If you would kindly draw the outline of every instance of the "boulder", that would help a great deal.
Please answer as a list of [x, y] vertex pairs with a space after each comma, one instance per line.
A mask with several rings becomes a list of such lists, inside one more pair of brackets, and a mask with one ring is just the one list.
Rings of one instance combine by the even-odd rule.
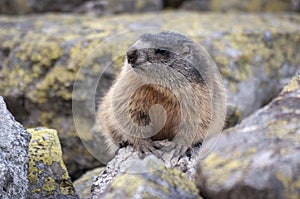
[[113, 160], [109, 162], [105, 169], [101, 172], [93, 183], [91, 191], [92, 199], [103, 198], [152, 198], [156, 197], [161, 198], [201, 198], [198, 194], [195, 186], [190, 180], [188, 176], [195, 163], [195, 153], [190, 160], [186, 157], [178, 161], [170, 159], [169, 154], [166, 153], [159, 158], [152, 154], [148, 154], [144, 159], [140, 159], [137, 153], [130, 147], [120, 149], [117, 155]]
[[25, 14], [37, 13], [56, 12], [68, 12], [85, 13], [97, 15], [107, 15], [125, 13], [148, 12], [161, 10], [163, 5], [161, 0], [128, 0], [124, 1], [118, 0], [66, 0], [62, 1], [54, 0], [56, 1], [44, 0], [39, 1], [37, 0], [0, 0], [0, 14], [16, 15]]
[[6, 105], [2, 97], [0, 95], [0, 194], [1, 198], [5, 199], [16, 198], [24, 199], [29, 198], [29, 180], [27, 179], [29, 158], [29, 154], [28, 149], [31, 136], [24, 128], [21, 124], [17, 122], [8, 110], [7, 111]]
[[74, 199], [78, 198], [67, 170], [62, 158], [62, 153], [59, 140], [57, 134], [56, 130], [43, 128], [37, 128], [33, 129], [28, 129], [32, 136], [29, 147], [30, 153], [29, 169], [28, 178], [30, 182], [30, 199], [39, 199], [41, 198], [46, 199], [54, 198], [61, 199]]
[[[122, 64], [125, 51], [136, 39], [136, 34], [129, 34], [131, 30], [139, 29], [145, 32], [152, 31], [148, 29], [140, 29], [151, 26], [174, 30], [185, 34], [206, 48], [219, 68], [228, 91], [228, 125], [232, 126], [272, 99], [300, 66], [299, 47], [300, 36], [299, 23], [300, 19], [299, 15], [277, 14], [204, 14], [185, 12], [164, 12], [139, 15], [126, 15], [111, 17], [96, 18], [91, 16], [65, 15], [42, 15], [18, 17], [0, 17], [0, 49], [1, 62], [0, 71], [0, 92], [7, 100], [7, 105], [18, 120], [27, 127], [46, 126], [56, 129], [60, 129], [59, 133], [65, 162], [72, 177], [77, 179], [84, 171], [101, 165], [89, 153], [81, 143], [81, 139], [90, 151], [94, 148], [102, 148], [103, 144], [93, 143], [95, 139], [89, 132], [94, 123], [95, 107], [99, 100], [95, 102], [92, 98], [100, 99], [112, 83]], [[83, 86], [79, 91], [72, 96], [75, 79], [78, 87]], [[77, 124], [78, 132], [74, 126], [73, 113]], [[99, 82], [95, 81], [100, 75], [104, 71]], [[116, 35], [129, 30], [128, 34]], [[72, 98], [75, 109], [72, 113]]]
[[0, 0], [0, 14], [11, 14], [9, 15], [18, 14], [40, 13], [43, 12], [70, 12], [83, 3], [87, 1], [88, 0], [67, 0], [63, 1], [55, 0], [57, 1], [45, 0], [40, 0], [42, 1], [34, 0]]
[[226, 1], [216, 0], [185, 0], [180, 4], [179, 8], [190, 10], [201, 11], [229, 12], [235, 11], [242, 12], [296, 12], [300, 12], [300, 0], [285, 0], [287, 1], [279, 0], [268, 1], [254, 0], [230, 0]]
[[217, 142], [212, 152], [205, 158], [198, 162], [195, 181], [201, 195], [206, 198], [228, 198], [232, 199], [239, 198], [262, 198], [271, 199], [300, 198], [300, 74], [298, 74], [292, 80], [284, 89], [279, 96], [274, 99], [267, 105], [257, 111], [247, 118], [242, 121], [242, 123], [233, 128], [226, 130], [220, 137], [207, 140], [213, 143]]
[[80, 199], [90, 199], [91, 195], [91, 187], [96, 178], [105, 168], [104, 167], [100, 167], [89, 171], [85, 173], [73, 183], [76, 191], [79, 196]]
[[271, 1], [251, 0], [229, 0], [225, 1], [217, 0], [128, 0], [124, 1], [118, 0], [68, 0], [62, 1], [54, 0], [56, 1], [44, 0], [0, 0], [0, 14], [4, 14], [15, 15], [36, 13], [57, 12], [65, 12], [86, 13], [96, 15], [107, 15], [125, 13], [131, 13], [144, 12], [159, 11], [163, 9], [180, 9], [200, 11], [229, 12], [235, 11], [242, 12], [300, 12], [300, 0], [275, 0]]

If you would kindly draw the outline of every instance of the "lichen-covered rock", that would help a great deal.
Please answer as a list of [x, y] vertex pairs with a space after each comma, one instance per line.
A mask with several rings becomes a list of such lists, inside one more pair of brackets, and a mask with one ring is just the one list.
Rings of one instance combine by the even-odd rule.
[[57, 132], [52, 129], [38, 128], [33, 129], [28, 129], [32, 136], [29, 148], [30, 152], [29, 171], [28, 178], [30, 182], [30, 198], [35, 199], [46, 198], [70, 199], [79, 198], [76, 194], [67, 170], [63, 162], [61, 149], [59, 140], [57, 136]]
[[251, 0], [229, 0], [225, 1], [219, 0], [186, 0], [180, 4], [180, 8], [191, 10], [204, 11], [216, 11], [229, 12], [233, 11], [252, 12], [274, 12], [295, 11], [300, 11], [300, 1], [298, 0], [275, 0], [271, 1]]
[[158, 11], [161, 10], [163, 5], [161, 0], [129, 0], [125, 1], [119, 0], [109, 0], [108, 3], [108, 9], [110, 12], [111, 13], [130, 13]]
[[35, 0], [0, 0], [0, 14], [11, 14], [9, 15], [18, 14], [40, 13], [51, 12], [76, 12], [94, 14], [99, 15], [103, 15], [124, 13], [147, 12], [161, 10], [163, 5], [161, 0], [128, 0], [124, 1], [118, 0], [69, 0], [59, 1], [41, 0], [43, 1]]
[[[125, 15], [113, 17], [96, 18], [91, 16], [55, 15], [25, 16], [21, 18], [0, 16], [0, 52], [1, 61], [0, 74], [0, 91], [7, 100], [7, 104], [16, 118], [22, 122], [26, 127], [47, 126], [60, 130], [59, 135], [62, 145], [64, 159], [72, 177], [79, 177], [83, 171], [99, 166], [98, 162], [92, 157], [81, 143], [73, 123], [72, 106], [72, 96], [73, 84], [80, 66], [85, 63], [85, 67], [81, 67], [82, 73], [78, 75], [77, 82], [86, 84], [90, 89], [95, 86], [90, 79], [98, 77], [112, 58], [117, 63], [103, 74], [96, 98], [97, 100], [106, 90], [110, 86], [122, 63], [122, 58], [127, 48], [135, 41], [134, 35], [127, 34], [122, 38], [115, 37], [116, 43], [104, 43], [105, 38], [127, 30], [152, 26], [174, 30], [185, 34], [203, 45], [209, 52], [219, 68], [224, 78], [225, 85], [228, 89], [230, 117], [229, 124], [234, 124], [267, 102], [281, 89], [283, 84], [300, 66], [299, 48], [300, 36], [299, 23], [300, 17], [283, 14], [279, 15], [239, 14], [201, 14], [185, 12], [164, 12], [162, 13], [151, 13], [140, 15]], [[93, 143], [93, 138], [88, 131], [93, 126], [95, 101], [83, 107], [82, 102], [87, 101], [90, 97], [96, 95], [90, 90], [84, 88], [82, 93], [73, 97], [74, 105], [81, 108], [82, 117], [76, 119], [80, 124], [85, 143]], [[84, 61], [88, 54], [101, 43], [101, 48], [97, 50], [97, 55], [88, 63]], [[91, 144], [99, 147], [103, 145]]]
[[79, 178], [75, 181], [74, 182], [73, 184], [77, 193], [78, 194], [80, 199], [89, 199], [91, 196], [91, 187], [96, 178], [104, 169], [104, 167], [100, 167], [87, 172], [84, 174]]
[[40, 0], [42, 1], [36, 0], [0, 0], [0, 14], [26, 14], [31, 13], [52, 12], [70, 12], [75, 9], [75, 8], [88, 0], [66, 0], [62, 1]]
[[229, 0], [225, 1], [217, 0], [128, 0], [124, 1], [118, 0], [67, 0], [63, 1], [37, 0], [0, 0], [0, 14], [25, 14], [34, 13], [57, 12], [77, 12], [101, 15], [124, 13], [157, 11], [164, 8], [168, 9], [173, 8], [181, 8], [190, 10], [205, 11], [229, 12], [232, 11], [255, 12], [273, 12], [300, 11], [300, 0], [275, 0], [271, 1], [251, 0]]
[[[177, 161], [170, 161], [168, 154], [165, 154], [159, 159], [152, 154], [147, 155], [144, 159], [139, 159], [137, 152], [133, 151], [131, 147], [127, 147], [119, 150], [118, 154], [107, 166], [96, 179], [92, 186], [91, 194], [93, 199], [102, 198], [182, 198], [200, 198], [197, 192], [195, 185], [191, 182], [186, 174], [181, 171], [186, 172], [196, 163], [194, 155], [190, 162], [187, 157]], [[167, 169], [166, 164], [170, 163], [173, 162], [167, 166], [172, 168]], [[181, 170], [175, 169], [177, 168], [182, 169]]]
[[29, 194], [29, 182], [27, 178], [28, 169], [29, 155], [28, 148], [31, 136], [24, 128], [20, 123], [16, 122], [14, 118], [8, 110], [7, 111], [6, 105], [2, 97], [0, 95], [0, 199], [6, 199], [17, 198], [24, 199], [28, 198]]
[[264, 198], [269, 199], [300, 198], [300, 73], [285, 87], [282, 93], [269, 104], [256, 112], [244, 120], [240, 125], [228, 130], [219, 138], [212, 138], [208, 142], [215, 143], [216, 139], [219, 139], [213, 151], [204, 159], [199, 161], [195, 180], [201, 194], [206, 198], [228, 198], [232, 199], [239, 198]]

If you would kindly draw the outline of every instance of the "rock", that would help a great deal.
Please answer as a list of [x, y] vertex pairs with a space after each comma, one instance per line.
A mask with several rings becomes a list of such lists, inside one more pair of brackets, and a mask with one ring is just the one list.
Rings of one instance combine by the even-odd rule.
[[73, 183], [76, 191], [78, 194], [80, 199], [89, 199], [91, 196], [91, 187], [96, 178], [104, 169], [104, 167], [100, 167], [87, 172], [84, 174], [78, 179]]
[[239, 125], [226, 131], [218, 138], [213, 138], [207, 141], [215, 143], [216, 139], [219, 139], [213, 151], [204, 159], [199, 161], [197, 168], [196, 179], [196, 183], [202, 196], [206, 198], [228, 198], [232, 199], [239, 198], [265, 198], [267, 199], [300, 198], [300, 95], [300, 73], [292, 79], [292, 80], [284, 89], [281, 94], [270, 103], [247, 118]]
[[[109, 8], [109, 0], [91, 0], [93, 1], [88, 1], [82, 4], [75, 9], [74, 10], [73, 12], [75, 13], [86, 14], [97, 16], [109, 15], [113, 14]], [[124, 0], [123, 2], [126, 4]]]
[[206, 0], [187, 0], [185, 1], [181, 4], [179, 8], [186, 10], [203, 11], [209, 11], [211, 10], [210, 3], [212, 1]]
[[229, 0], [225, 2], [220, 0], [128, 0], [124, 1], [118, 0], [73, 0], [57, 1], [44, 0], [40, 1], [36, 0], [0, 0], [0, 14], [7, 14], [11, 15], [20, 14], [43, 13], [50, 12], [75, 12], [92, 14], [97, 15], [101, 15], [125, 13], [147, 12], [152, 11], [158, 11], [163, 9], [178, 8], [189, 10], [204, 11], [230, 12], [234, 11], [251, 12], [300, 12], [300, 0], [273, 0], [272, 3], [266, 1], [256, 0], [246, 1], [248, 0]]
[[40, 1], [36, 0], [21, 0], [23, 1], [17, 0], [0, 0], [0, 14], [23, 14], [34, 13], [55, 12], [70, 12], [77, 7], [83, 3], [87, 1], [88, 0], [69, 0], [61, 1], [55, 0], [57, 1], [45, 0]]
[[24, 128], [20, 123], [18, 123], [7, 109], [4, 100], [0, 95], [0, 161], [0, 197], [4, 199], [17, 198], [24, 199], [28, 198], [29, 194], [29, 182], [27, 178], [29, 157], [28, 148], [31, 136]]
[[70, 12], [85, 13], [97, 15], [103, 15], [114, 14], [127, 13], [146, 12], [157, 11], [161, 10], [163, 5], [161, 0], [128, 0], [124, 1], [118, 0], [75, 0], [55, 1], [55, 2], [48, 0], [36, 1], [38, 0], [24, 0], [20, 1], [16, 0], [0, 0], [0, 14], [8, 14], [12, 15], [17, 14], [43, 13], [50, 12]]
[[135, 151], [130, 147], [120, 149], [117, 155], [106, 167], [96, 179], [92, 186], [91, 194], [93, 199], [100, 198], [151, 198], [155, 197], [162, 198], [200, 198], [194, 184], [191, 182], [186, 174], [191, 175], [190, 171], [194, 168], [196, 161], [196, 156], [194, 153], [191, 159], [185, 157], [178, 161], [170, 160], [170, 156], [166, 153], [159, 159], [152, 154], [147, 155], [144, 159], [140, 159]]
[[116, 14], [127, 13], [136, 13], [149, 12], [158, 11], [162, 10], [162, 1], [160, 0], [128, 0], [124, 1], [118, 0], [98, 0], [94, 1], [89, 1], [83, 4], [74, 10], [78, 13], [84, 13], [99, 16]]
[[[229, 124], [233, 125], [266, 103], [276, 95], [284, 85], [286, 79], [291, 77], [300, 66], [299, 48], [300, 34], [299, 25], [300, 17], [296, 15], [279, 14], [275, 15], [244, 14], [201, 14], [186, 12], [164, 12], [160, 13], [149, 13], [142, 15], [126, 15], [111, 17], [96, 18], [91, 16], [65, 15], [45, 15], [17, 17], [0, 16], [0, 49], [3, 59], [0, 69], [0, 91], [7, 100], [7, 105], [18, 120], [27, 127], [46, 126], [56, 129], [60, 129], [59, 136], [62, 146], [64, 160], [72, 178], [77, 178], [86, 170], [100, 166], [100, 163], [95, 160], [81, 143], [83, 141], [91, 153], [104, 145], [94, 143], [93, 136], [89, 132], [94, 123], [95, 103], [92, 98], [100, 99], [112, 82], [119, 70], [123, 60], [122, 56], [126, 50], [136, 39], [135, 34], [127, 34], [123, 37], [112, 37], [114, 42], [105, 42], [107, 37], [129, 30], [152, 26], [173, 30], [186, 34], [207, 49], [218, 66], [224, 78], [225, 85], [228, 89]], [[78, 78], [75, 85], [82, 88], [79, 93], [74, 92], [72, 113], [72, 94], [74, 81], [79, 70]], [[96, 79], [105, 71], [99, 83], [91, 80]], [[73, 114], [76, 121], [80, 139], [74, 125]], [[114, 67], [105, 68], [109, 63]], [[186, 19], [193, 22], [187, 24]], [[97, 153], [92, 154], [99, 159]], [[143, 29], [147, 32], [151, 29]], [[95, 90], [98, 91], [95, 97]]]
[[62, 157], [62, 153], [58, 137], [56, 131], [52, 129], [38, 128], [33, 129], [28, 129], [32, 136], [29, 147], [30, 151], [29, 171], [28, 178], [30, 182], [30, 198], [33, 199], [47, 198], [70, 199], [79, 198], [76, 194], [67, 170], [63, 161]]
[[278, 12], [295, 11], [299, 12], [300, 10], [300, 1], [298, 0], [289, 0], [285, 1], [281, 0], [276, 0], [271, 2], [258, 0], [253, 0], [249, 1], [245, 0], [229, 0], [225, 2], [226, 1], [216, 0], [185, 0], [180, 4], [179, 8], [190, 10], [204, 11], [233, 12], [231, 11], [250, 12]]
[[124, 1], [120, 0], [109, 0], [108, 3], [108, 10], [112, 13], [116, 14], [121, 13], [129, 13], [146, 12], [150, 12], [157, 11], [161, 10], [163, 5], [161, 0], [128, 0]]

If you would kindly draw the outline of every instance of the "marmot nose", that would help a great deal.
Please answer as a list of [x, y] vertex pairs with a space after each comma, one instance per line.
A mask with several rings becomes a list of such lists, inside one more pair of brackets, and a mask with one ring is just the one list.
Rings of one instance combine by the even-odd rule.
[[135, 49], [133, 50], [129, 50], [127, 53], [127, 58], [129, 65], [130, 63], [133, 68], [135, 64], [137, 59], [137, 50]]

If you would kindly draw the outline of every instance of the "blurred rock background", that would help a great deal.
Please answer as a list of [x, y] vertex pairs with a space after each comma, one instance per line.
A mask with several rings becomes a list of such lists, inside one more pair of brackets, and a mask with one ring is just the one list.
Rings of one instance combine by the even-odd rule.
[[[59, 1], [41, 0], [0, 0], [0, 95], [3, 96], [8, 108], [19, 122], [27, 128], [42, 126], [56, 129], [62, 146], [63, 158], [72, 179], [77, 179], [86, 171], [103, 165], [92, 156], [83, 145], [74, 125], [72, 111], [72, 96], [73, 85], [76, 75], [84, 60], [91, 50], [108, 37], [124, 31], [133, 30], [137, 28], [156, 27], [174, 30], [185, 34], [206, 48], [216, 63], [224, 79], [225, 85], [228, 91], [228, 116], [227, 127], [232, 127], [239, 123], [245, 118], [274, 99], [300, 68], [300, 0], [230, 0], [226, 1], [216, 0], [122, 0], [63, 0]], [[120, 54], [120, 49], [128, 47], [132, 44], [126, 40], [122, 40], [115, 46], [106, 45], [86, 68], [82, 68], [85, 75], [80, 81], [85, 82], [90, 78], [95, 78], [97, 71], [102, 70], [106, 65], [107, 61]], [[101, 84], [97, 91], [97, 98], [101, 97], [106, 90], [111, 84], [120, 67], [119, 63], [114, 63], [112, 68], [104, 73]], [[93, 121], [94, 114], [90, 107], [85, 107], [85, 120]], [[99, 147], [92, 137], [87, 137], [84, 143], [91, 143], [91, 147]], [[82, 96], [88, 96], [94, 94], [87, 91]], [[84, 97], [73, 100], [78, 101], [85, 101]], [[212, 194], [210, 189], [208, 195]]]
[[0, 13], [5, 14], [13, 15], [52, 12], [73, 13], [80, 13], [95, 14], [99, 16], [126, 13], [135, 13], [159, 11], [170, 9], [179, 9], [199, 11], [232, 12], [230, 11], [253, 12], [300, 12], [300, 0], [273, 0], [275, 1], [267, 0], [264, 1], [260, 0], [229, 0], [227, 1], [215, 0], [140, 0], [72, 0], [57, 1], [44, 0], [40, 1], [36, 0], [0, 0]]

